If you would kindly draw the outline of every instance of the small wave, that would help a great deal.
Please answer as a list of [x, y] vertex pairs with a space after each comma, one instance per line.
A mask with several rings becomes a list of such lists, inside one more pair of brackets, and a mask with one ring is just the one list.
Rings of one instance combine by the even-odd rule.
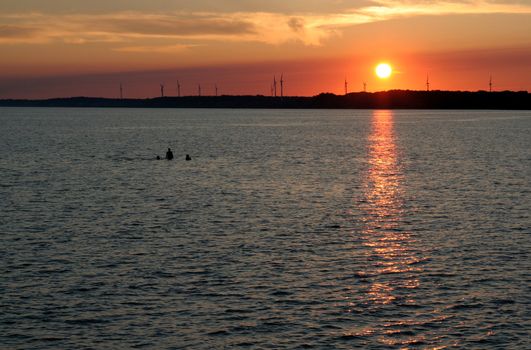
[[52, 342], [61, 341], [64, 339], [62, 338], [50, 336], [46, 336], [39, 339], [40, 340], [46, 342]]
[[371, 336], [376, 332], [375, 329], [368, 327], [369, 328], [355, 329], [341, 335], [339, 338], [342, 339], [362, 338]]
[[494, 303], [496, 305], [501, 305], [513, 304], [517, 303], [513, 300], [507, 299], [495, 299], [491, 302]]
[[106, 320], [99, 318], [88, 318], [84, 319], [75, 319], [65, 320], [64, 322], [68, 324], [77, 325], [83, 325], [96, 324], [100, 324], [109, 323], [110, 321], [111, 320]]
[[238, 347], [252, 347], [256, 345], [255, 343], [247, 342], [239, 342], [241, 343], [236, 343], [235, 346]]
[[223, 312], [230, 314], [234, 313], [243, 314], [247, 314], [255, 312], [254, 310], [244, 309], [234, 309], [230, 308], [228, 309], [227, 309]]
[[412, 330], [404, 330], [396, 329], [393, 329], [385, 331], [385, 335], [395, 337], [409, 336], [412, 337], [416, 335]]
[[454, 310], [458, 310], [475, 309], [480, 309], [484, 307], [484, 304], [480, 303], [474, 303], [472, 304], [460, 304], [449, 307], [449, 309]]
[[293, 292], [282, 290], [278, 290], [270, 293], [270, 295], [275, 296], [289, 296], [293, 294]]
[[230, 334], [227, 330], [217, 330], [207, 333], [207, 335], [212, 336], [226, 336]]

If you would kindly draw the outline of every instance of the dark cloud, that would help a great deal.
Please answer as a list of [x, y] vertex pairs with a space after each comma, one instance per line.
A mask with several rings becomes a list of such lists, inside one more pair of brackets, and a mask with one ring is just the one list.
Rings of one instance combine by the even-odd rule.
[[30, 37], [37, 31], [35, 28], [19, 26], [11, 25], [0, 25], [0, 38], [26, 38]]
[[115, 18], [111, 20], [103, 20], [93, 24], [100, 30], [116, 33], [154, 35], [183, 35], [187, 36], [200, 35], [225, 35], [250, 34], [255, 32], [255, 28], [253, 24], [247, 21], [204, 17], [192, 18], [187, 19], [166, 17], [159, 18], [155, 17], [149, 18]]
[[293, 17], [288, 20], [288, 26], [295, 32], [299, 32], [297, 33], [304, 31], [304, 23], [305, 25], [304, 19], [296, 17]]

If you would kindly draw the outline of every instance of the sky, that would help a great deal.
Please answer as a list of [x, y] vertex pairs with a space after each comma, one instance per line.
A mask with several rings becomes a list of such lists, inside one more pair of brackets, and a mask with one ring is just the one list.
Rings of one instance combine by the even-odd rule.
[[[531, 90], [531, 0], [467, 0], [463, 1], [397, 0], [60, 0], [1, 0], [0, 5], [0, 98], [38, 98], [83, 96], [118, 97], [121, 83], [125, 98], [155, 97], [160, 95], [160, 84], [164, 84], [166, 95], [176, 95], [178, 81], [183, 95], [196, 95], [200, 84], [203, 96], [214, 94], [217, 85], [219, 94], [270, 94], [273, 78], [283, 76], [286, 95], [314, 95], [322, 92], [343, 93], [346, 79], [349, 92], [361, 91], [365, 82], [368, 92], [395, 89], [425, 90], [428, 75], [432, 90], [488, 90], [491, 76], [494, 90]], [[380, 79], [373, 72], [379, 62], [388, 62], [394, 69], [389, 79]]]

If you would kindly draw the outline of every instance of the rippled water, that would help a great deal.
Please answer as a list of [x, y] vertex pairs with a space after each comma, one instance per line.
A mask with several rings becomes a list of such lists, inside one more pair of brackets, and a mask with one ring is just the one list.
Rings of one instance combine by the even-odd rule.
[[[395, 348], [528, 349], [531, 329], [531, 111], [366, 111], [27, 109], [0, 109], [0, 270], [0, 347], [8, 349], [110, 349], [137, 348], [199, 349], [244, 348], [390, 349]], [[175, 161], [154, 161], [170, 145], [174, 149]], [[187, 152], [194, 160], [184, 162]]]

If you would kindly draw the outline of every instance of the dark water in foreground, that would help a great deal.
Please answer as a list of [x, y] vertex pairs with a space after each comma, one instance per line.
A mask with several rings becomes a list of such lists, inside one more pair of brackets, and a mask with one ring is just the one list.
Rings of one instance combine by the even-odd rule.
[[[0, 109], [0, 349], [123, 349], [128, 348], [209, 349], [232, 348], [279, 349], [419, 348], [424, 349], [528, 349], [531, 329], [531, 111], [375, 111]], [[169, 145], [174, 149], [175, 162], [154, 160]], [[190, 153], [194, 161], [184, 162], [184, 154]]]

